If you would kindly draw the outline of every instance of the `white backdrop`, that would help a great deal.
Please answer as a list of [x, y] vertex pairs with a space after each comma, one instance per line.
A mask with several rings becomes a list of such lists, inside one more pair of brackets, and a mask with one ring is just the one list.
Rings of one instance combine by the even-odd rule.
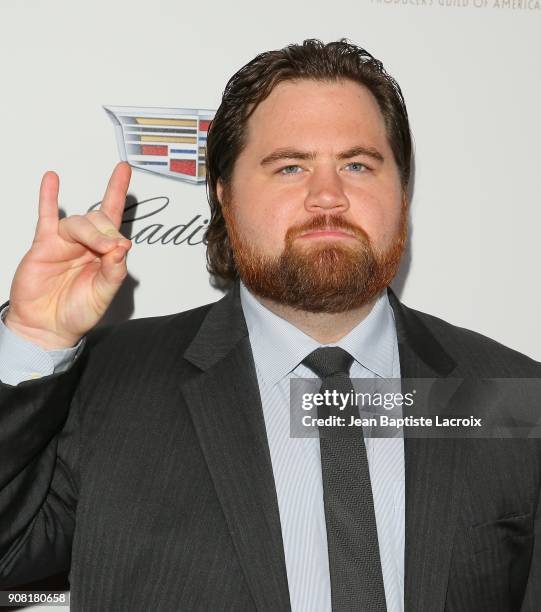
[[[18, 262], [31, 242], [37, 208], [37, 192], [42, 172], [54, 168], [61, 176], [61, 205], [68, 214], [83, 213], [101, 198], [108, 176], [118, 158], [113, 126], [102, 105], [216, 109], [227, 78], [256, 53], [314, 36], [327, 41], [346, 36], [379, 57], [404, 90], [416, 148], [411, 247], [397, 286], [404, 303], [481, 332], [541, 361], [539, 255], [541, 164], [540, 0], [414, 0], [399, 2], [360, 0], [288, 0], [191, 3], [175, 0], [145, 1], [10, 0], [2, 2], [0, 10], [0, 49], [2, 60], [1, 110], [3, 141], [0, 148], [2, 199], [0, 300], [8, 299], [11, 279]], [[130, 291], [135, 286], [133, 316], [138, 317], [179, 311], [217, 299], [221, 295], [208, 284], [203, 245], [140, 243], [134, 245], [129, 257], [130, 278], [116, 315], [130, 311]], [[165, 196], [170, 205], [149, 218], [135, 222], [132, 234], [155, 222], [164, 226], [162, 231], [196, 217], [207, 219], [206, 188], [135, 170], [129, 193], [139, 201]], [[140, 206], [140, 214], [156, 210], [166, 200], [154, 200]]]

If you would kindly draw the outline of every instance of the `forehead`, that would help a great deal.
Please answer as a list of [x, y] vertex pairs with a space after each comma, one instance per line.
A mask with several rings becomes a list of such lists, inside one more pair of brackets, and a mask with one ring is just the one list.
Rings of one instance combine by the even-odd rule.
[[335, 148], [341, 150], [351, 143], [383, 147], [388, 146], [383, 116], [373, 95], [366, 87], [350, 80], [318, 81], [305, 79], [282, 82], [274, 88], [269, 96], [258, 105], [247, 122], [246, 137], [246, 147], [265, 148], [288, 145], [303, 145], [314, 150]]

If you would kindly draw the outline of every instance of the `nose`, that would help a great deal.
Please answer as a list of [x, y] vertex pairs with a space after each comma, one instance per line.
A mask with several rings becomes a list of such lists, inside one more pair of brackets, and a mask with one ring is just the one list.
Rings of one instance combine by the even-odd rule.
[[324, 212], [326, 213], [331, 212], [334, 214], [342, 213], [348, 210], [350, 205], [348, 197], [344, 191], [342, 181], [335, 168], [317, 168], [313, 172], [309, 180], [308, 191], [305, 201], [305, 209], [310, 212], [320, 213]]

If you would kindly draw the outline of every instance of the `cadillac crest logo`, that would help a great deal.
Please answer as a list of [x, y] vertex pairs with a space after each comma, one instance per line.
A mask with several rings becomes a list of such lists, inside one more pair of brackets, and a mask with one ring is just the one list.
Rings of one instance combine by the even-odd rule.
[[140, 107], [103, 106], [114, 125], [119, 154], [122, 160], [127, 162], [133, 167], [168, 176], [195, 184], [204, 183], [206, 175], [205, 157], [207, 134], [210, 123], [216, 111], [205, 109], [183, 109]]

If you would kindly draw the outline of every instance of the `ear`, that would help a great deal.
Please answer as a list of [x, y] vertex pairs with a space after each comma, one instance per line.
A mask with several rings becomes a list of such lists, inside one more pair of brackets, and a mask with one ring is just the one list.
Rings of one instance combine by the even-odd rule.
[[222, 207], [223, 204], [223, 200], [224, 186], [222, 180], [218, 178], [216, 187], [216, 191], [219, 202]]

